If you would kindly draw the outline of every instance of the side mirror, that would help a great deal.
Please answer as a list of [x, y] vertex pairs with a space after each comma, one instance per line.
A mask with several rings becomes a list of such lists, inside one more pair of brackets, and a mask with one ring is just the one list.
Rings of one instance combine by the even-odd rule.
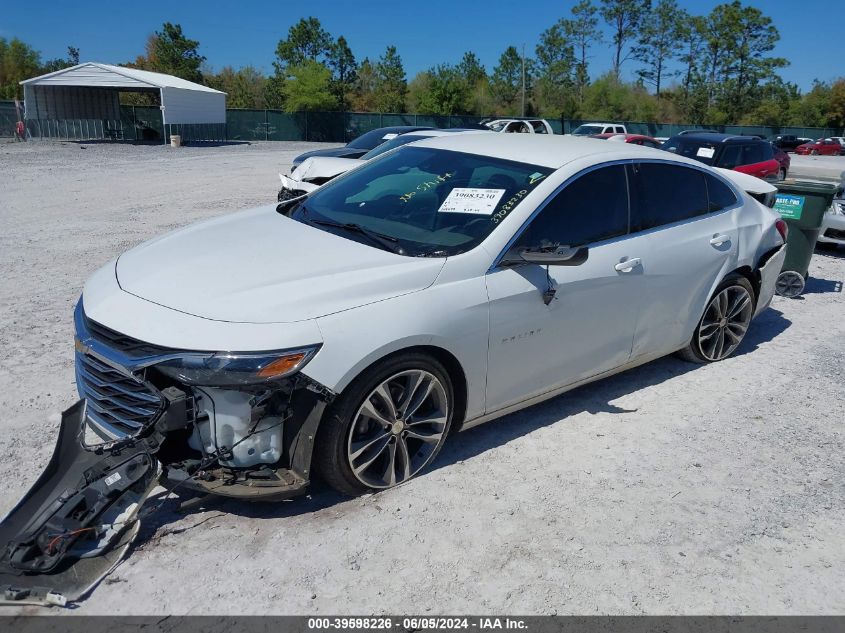
[[545, 266], [578, 266], [587, 261], [590, 250], [586, 247], [573, 247], [565, 246], [527, 248], [521, 249], [516, 253], [511, 253], [502, 261], [502, 265], [514, 265], [522, 263], [528, 263]]

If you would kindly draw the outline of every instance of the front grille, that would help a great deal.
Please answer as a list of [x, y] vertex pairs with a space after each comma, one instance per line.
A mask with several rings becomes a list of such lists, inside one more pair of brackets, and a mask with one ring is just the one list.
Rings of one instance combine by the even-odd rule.
[[138, 340], [115, 331], [87, 318], [85, 323], [91, 337], [111, 348], [133, 357], [139, 357], [154, 356], [169, 353], [174, 351], [173, 349], [155, 345]]
[[839, 230], [830, 228], [825, 231], [824, 236], [828, 238], [834, 239], [841, 240], [845, 239], [845, 230]]
[[76, 357], [76, 379], [80, 396], [86, 400], [88, 418], [97, 433], [106, 439], [115, 439], [136, 434], [156, 420], [164, 408], [163, 400], [159, 392], [152, 386], [138, 379], [125, 374], [89, 354], [77, 352]]

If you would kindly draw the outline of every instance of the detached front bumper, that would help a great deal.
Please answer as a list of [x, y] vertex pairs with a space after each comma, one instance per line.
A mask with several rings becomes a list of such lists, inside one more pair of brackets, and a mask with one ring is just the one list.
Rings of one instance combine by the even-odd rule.
[[138, 512], [155, 484], [160, 467], [153, 455], [157, 448], [153, 439], [140, 440], [117, 450], [96, 452], [83, 447], [80, 441], [84, 423], [84, 403], [80, 401], [64, 412], [56, 446], [46, 469], [24, 497], [0, 523], [0, 542], [4, 547], [0, 561], [0, 604], [27, 604], [60, 605], [77, 600], [90, 590], [122, 560], [139, 529]]

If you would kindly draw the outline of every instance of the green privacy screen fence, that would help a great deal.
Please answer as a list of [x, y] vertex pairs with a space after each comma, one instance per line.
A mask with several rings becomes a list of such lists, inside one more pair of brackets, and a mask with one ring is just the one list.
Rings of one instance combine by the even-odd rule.
[[[121, 106], [120, 121], [70, 120], [28, 121], [28, 134], [33, 139], [145, 141], [162, 143], [170, 134], [181, 134], [183, 142], [227, 141], [284, 141], [347, 142], [372, 129], [388, 126], [408, 125], [450, 128], [476, 125], [487, 117], [456, 115], [387, 114], [343, 112], [311, 112], [289, 113], [273, 110], [228, 109], [226, 126], [163, 126], [160, 109], [155, 106]], [[815, 138], [842, 135], [842, 131], [832, 128], [753, 126], [705, 126], [729, 134], [772, 136], [778, 134], [792, 134], [802, 137]], [[692, 124], [671, 124], [625, 121], [628, 131], [656, 137], [669, 137], [683, 130], [706, 127]], [[0, 137], [13, 137], [17, 118], [13, 101], [0, 101]], [[586, 120], [548, 119], [556, 134], [569, 133]]]

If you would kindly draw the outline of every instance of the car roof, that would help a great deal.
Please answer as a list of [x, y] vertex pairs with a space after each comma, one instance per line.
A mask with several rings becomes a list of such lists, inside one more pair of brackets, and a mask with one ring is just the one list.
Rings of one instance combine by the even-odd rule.
[[489, 130], [460, 128], [450, 128], [446, 129], [434, 129], [416, 130], [401, 135], [410, 137], [417, 136], [430, 137], [447, 136], [453, 134], [467, 132], [485, 133], [491, 131]]
[[598, 162], [619, 159], [654, 158], [701, 167], [699, 162], [657, 149], [626, 143], [609, 143], [599, 139], [557, 135], [528, 135], [470, 134], [458, 134], [425, 139], [415, 143], [415, 147], [426, 147], [448, 150], [537, 165], [556, 169], [576, 159], [596, 156]]
[[678, 134], [677, 136], [682, 136], [684, 140], [699, 140], [712, 143], [721, 143], [729, 141], [752, 140], [763, 140], [757, 136], [749, 136], [733, 135], [721, 133], [697, 132]]

